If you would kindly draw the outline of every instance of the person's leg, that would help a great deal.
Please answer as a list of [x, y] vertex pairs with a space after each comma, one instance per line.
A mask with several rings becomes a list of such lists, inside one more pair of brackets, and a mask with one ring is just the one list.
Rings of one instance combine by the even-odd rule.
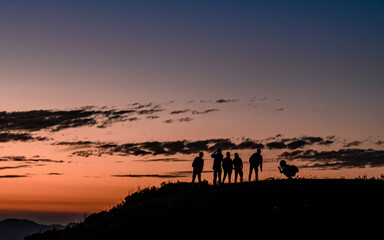
[[201, 172], [198, 172], [197, 177], [198, 175], [198, 182], [201, 183]]
[[221, 179], [222, 171], [221, 169], [217, 171], [218, 177], [218, 182], [221, 183]]
[[255, 168], [256, 181], [260, 180], [258, 178], [258, 167]]
[[213, 184], [216, 185], [217, 177], [218, 172], [215, 170], [213, 172], [214, 177], [213, 180]]
[[196, 172], [194, 170], [193, 172], [192, 183], [196, 182], [195, 181], [196, 176]]
[[228, 183], [231, 183], [231, 178], [232, 170], [228, 171]]
[[240, 182], [243, 182], [243, 170], [239, 170], [240, 180]]
[[227, 175], [227, 171], [225, 169], [224, 172], [223, 181], [221, 182], [225, 183], [225, 180]]
[[253, 170], [255, 170], [255, 174], [257, 174], [256, 171], [256, 167], [252, 165], [250, 167], [249, 181], [251, 181], [251, 178]]
[[237, 177], [239, 172], [236, 170], [235, 169], [234, 182], [235, 183], [237, 183]]

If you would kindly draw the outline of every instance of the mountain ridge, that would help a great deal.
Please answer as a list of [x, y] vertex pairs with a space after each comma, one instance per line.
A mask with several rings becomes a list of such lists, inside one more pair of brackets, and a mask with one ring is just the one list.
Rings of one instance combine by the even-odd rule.
[[64, 226], [57, 224], [47, 225], [43, 224], [39, 224], [33, 221], [27, 219], [7, 218], [8, 219], [1, 220], [0, 223], [0, 239], [3, 240], [20, 240], [24, 239], [25, 236], [31, 234], [52, 229], [62, 229], [65, 227]]

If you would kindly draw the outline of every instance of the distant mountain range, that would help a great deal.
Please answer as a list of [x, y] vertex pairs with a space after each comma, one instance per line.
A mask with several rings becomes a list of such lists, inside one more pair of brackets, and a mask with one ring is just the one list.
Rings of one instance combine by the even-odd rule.
[[27, 235], [44, 231], [51, 229], [64, 229], [65, 227], [61, 225], [47, 225], [39, 224], [29, 220], [23, 219], [6, 219], [1, 221], [0, 222], [0, 240], [23, 240], [26, 235]]

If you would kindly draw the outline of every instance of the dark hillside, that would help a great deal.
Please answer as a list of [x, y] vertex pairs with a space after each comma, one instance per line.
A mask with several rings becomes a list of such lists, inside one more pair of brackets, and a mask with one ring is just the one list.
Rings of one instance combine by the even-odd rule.
[[272, 180], [266, 181], [216, 186], [205, 184], [175, 183], [166, 184], [159, 188], [147, 189], [127, 197], [125, 202], [108, 211], [98, 213], [90, 216], [81, 224], [73, 228], [60, 231], [49, 231], [43, 234], [36, 234], [25, 239], [30, 240], [54, 240], [64, 239], [68, 240], [103, 239], [215, 239], [232, 237], [236, 239], [243, 237], [249, 239], [261, 238], [324, 239], [384, 239], [383, 225], [384, 181], [376, 180]]

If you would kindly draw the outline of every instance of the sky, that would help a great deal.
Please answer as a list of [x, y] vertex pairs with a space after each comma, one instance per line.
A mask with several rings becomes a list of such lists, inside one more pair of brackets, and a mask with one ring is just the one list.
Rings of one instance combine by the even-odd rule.
[[284, 160], [299, 167], [299, 176], [309, 178], [360, 177], [381, 177], [384, 172], [384, 43], [384, 1], [299, 1], [89, 1], [0, 1], [0, 185], [0, 219], [12, 217], [27, 218], [43, 223], [65, 223], [80, 221], [88, 214], [108, 209], [118, 203], [127, 195], [145, 187], [156, 186], [168, 181], [191, 181], [192, 161], [201, 150], [205, 155], [204, 178], [212, 182], [210, 154], [219, 147], [232, 153], [238, 152], [244, 163], [244, 175], [247, 180], [249, 168], [248, 158], [260, 147], [266, 163], [260, 178], [283, 178], [276, 169], [279, 161]]

